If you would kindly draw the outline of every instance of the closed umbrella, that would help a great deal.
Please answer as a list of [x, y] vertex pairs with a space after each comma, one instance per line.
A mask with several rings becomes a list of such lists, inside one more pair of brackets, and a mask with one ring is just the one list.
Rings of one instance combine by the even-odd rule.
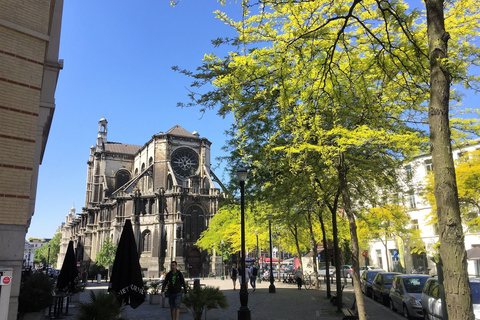
[[131, 223], [131, 221], [127, 219], [124, 226], [117, 249], [115, 258], [110, 279], [110, 284], [109, 291], [114, 291], [117, 295], [119, 300], [122, 304], [129, 305], [135, 309], [144, 302], [146, 294], [145, 290], [143, 286], [143, 281], [137, 248], [135, 239]]
[[70, 241], [69, 243], [59, 276], [58, 276], [56, 288], [57, 292], [68, 293], [73, 293], [75, 289], [75, 285], [81, 280], [78, 274], [73, 246], [73, 241]]

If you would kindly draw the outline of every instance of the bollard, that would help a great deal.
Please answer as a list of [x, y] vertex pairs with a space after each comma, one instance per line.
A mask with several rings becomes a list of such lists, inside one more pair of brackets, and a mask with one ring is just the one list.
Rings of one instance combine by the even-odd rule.
[[97, 274], [97, 283], [101, 283], [101, 274]]
[[194, 289], [198, 288], [199, 290], [200, 288], [200, 279], [194, 279]]

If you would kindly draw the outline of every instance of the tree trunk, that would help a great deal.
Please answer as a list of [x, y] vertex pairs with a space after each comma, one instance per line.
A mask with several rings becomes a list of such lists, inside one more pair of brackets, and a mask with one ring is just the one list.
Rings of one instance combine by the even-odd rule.
[[447, 313], [450, 320], [474, 319], [470, 288], [468, 279], [466, 255], [458, 198], [458, 193], [451, 146], [451, 139], [449, 123], [449, 105], [450, 75], [447, 64], [441, 61], [447, 58], [447, 45], [450, 35], [445, 31], [444, 16], [444, 0], [425, 0], [427, 12], [427, 26], [430, 66], [430, 98], [428, 114], [429, 121], [431, 149], [434, 174], [434, 193], [436, 201], [439, 229], [440, 253], [444, 268], [444, 285], [446, 296]]
[[300, 246], [298, 238], [298, 226], [295, 224], [293, 224], [293, 228], [289, 228], [290, 232], [292, 233], [295, 239], [296, 248], [297, 250], [297, 254], [299, 258], [299, 261], [301, 269], [303, 270], [302, 253], [300, 249]]
[[322, 233], [323, 239], [323, 244], [325, 255], [325, 267], [326, 275], [325, 275], [327, 291], [327, 297], [331, 299], [331, 289], [330, 284], [329, 265], [330, 267], [329, 258], [329, 253], [328, 253], [326, 233], [325, 226], [322, 215], [322, 211], [323, 211], [321, 206], [319, 206], [319, 209], [318, 216], [321, 226]]
[[311, 246], [313, 254], [312, 259], [313, 257], [313, 264], [314, 274], [316, 287], [318, 290], [318, 280], [317, 259], [317, 243], [315, 237], [315, 235], [313, 229], [313, 225], [311, 217], [311, 212], [307, 210], [307, 220], [310, 234], [310, 238]]
[[359, 247], [357, 233], [357, 229], [354, 215], [351, 209], [351, 201], [348, 189], [347, 178], [347, 169], [344, 158], [344, 152], [339, 152], [339, 163], [337, 168], [338, 172], [339, 182], [341, 192], [344, 206], [344, 210], [348, 218], [351, 237], [352, 249], [353, 277], [354, 289], [358, 312], [359, 320], [366, 320], [367, 316], [365, 309], [363, 295], [360, 286], [359, 261]]

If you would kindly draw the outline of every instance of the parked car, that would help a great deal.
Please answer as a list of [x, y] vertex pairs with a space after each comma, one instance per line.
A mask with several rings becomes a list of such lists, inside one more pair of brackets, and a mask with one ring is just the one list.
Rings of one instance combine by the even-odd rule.
[[[443, 320], [443, 315], [440, 296], [438, 278], [429, 278], [426, 283], [424, 287], [423, 291], [421, 295], [421, 300], [424, 317], [424, 319], [437, 320]], [[480, 278], [470, 278], [469, 280], [472, 297], [473, 309], [476, 319], [480, 319]]]
[[373, 299], [381, 301], [385, 305], [389, 305], [389, 296], [390, 290], [392, 286], [393, 280], [395, 275], [399, 275], [401, 273], [385, 272], [379, 272], [375, 277], [374, 281], [372, 283], [372, 287]]
[[364, 294], [369, 297], [373, 297], [372, 290], [372, 284], [375, 277], [379, 272], [385, 272], [385, 271], [381, 269], [376, 269], [378, 270], [368, 270], [363, 273], [360, 280], [361, 284], [361, 289]]
[[363, 273], [367, 270], [382, 270], [382, 271], [384, 270], [378, 267], [372, 266], [360, 266], [360, 277], [362, 277]]
[[[321, 276], [322, 278], [326, 276], [326, 267], [321, 267], [318, 272], [319, 279]], [[329, 272], [330, 276], [334, 275], [336, 271], [336, 268], [333, 266], [329, 266]]]
[[[353, 272], [353, 267], [350, 265], [341, 265], [340, 268], [340, 274], [342, 278], [352, 278]], [[334, 277], [336, 274], [335, 272]]]
[[426, 282], [431, 276], [415, 274], [413, 275], [398, 275], [394, 277], [392, 287], [390, 290], [390, 306], [393, 311], [400, 310], [407, 319], [414, 317], [423, 317], [421, 299], [421, 295]]

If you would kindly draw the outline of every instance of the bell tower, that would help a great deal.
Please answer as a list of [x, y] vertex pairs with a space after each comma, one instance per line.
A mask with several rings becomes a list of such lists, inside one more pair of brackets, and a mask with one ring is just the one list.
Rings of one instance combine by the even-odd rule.
[[102, 150], [104, 150], [104, 145], [106, 144], [107, 140], [107, 125], [108, 123], [106, 119], [105, 118], [101, 118], [99, 122], [99, 131], [98, 131], [96, 147], [97, 151]]

